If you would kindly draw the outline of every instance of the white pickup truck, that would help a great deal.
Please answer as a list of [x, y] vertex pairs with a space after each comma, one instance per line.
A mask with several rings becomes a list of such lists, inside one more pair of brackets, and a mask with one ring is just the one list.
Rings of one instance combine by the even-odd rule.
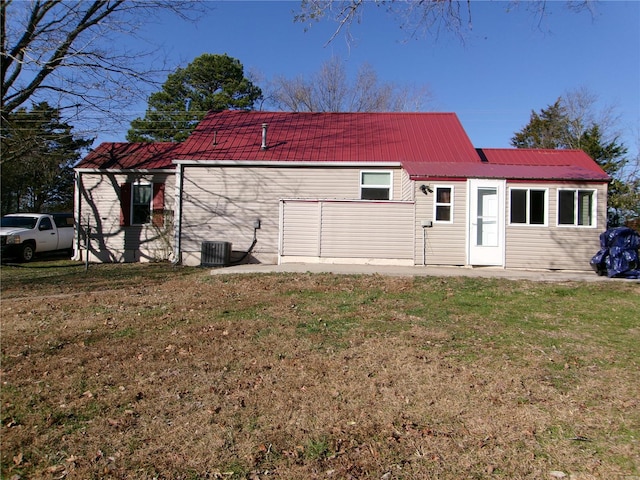
[[74, 220], [72, 214], [50, 214], [20, 213], [7, 215], [2, 217], [0, 227], [0, 241], [2, 258], [11, 257], [16, 257], [25, 262], [32, 260], [35, 254], [56, 251], [67, 251], [72, 255], [74, 235]]

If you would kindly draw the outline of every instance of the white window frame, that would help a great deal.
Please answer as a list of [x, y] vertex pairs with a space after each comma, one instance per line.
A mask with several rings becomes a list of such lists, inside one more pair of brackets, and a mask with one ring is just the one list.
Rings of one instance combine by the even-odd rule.
[[[359, 173], [359, 186], [360, 184], [359, 192], [359, 196], [360, 200], [371, 201], [389, 201], [393, 200], [393, 170], [361, 170]], [[389, 174], [389, 185], [377, 184], [370, 184], [364, 185], [363, 180], [364, 175], [369, 173], [376, 174]], [[388, 189], [389, 194], [387, 199], [369, 199], [363, 198], [363, 189]]]
[[[556, 222], [558, 227], [590, 228], [597, 228], [597, 190], [588, 188], [559, 188], [557, 192], [556, 215]], [[561, 192], [565, 192], [567, 191], [574, 192], [573, 207], [573, 224], [564, 223], [560, 223], [560, 198]], [[579, 196], [579, 192], [586, 192], [591, 193], [592, 196], [590, 218], [591, 218], [591, 224], [587, 225], [582, 225], [578, 224]]]
[[[454, 221], [454, 205], [455, 191], [453, 185], [441, 184], [443, 185], [434, 185], [433, 188], [433, 219], [434, 223], [443, 224], [452, 224]], [[437, 220], [437, 210], [439, 206], [448, 206], [450, 209], [450, 216], [449, 220]], [[444, 202], [438, 202], [438, 189], [450, 189], [450, 200], [448, 203]]]
[[[514, 186], [509, 188], [509, 194], [508, 198], [509, 206], [509, 225], [527, 227], [548, 227], [549, 209], [549, 189], [545, 187], [520, 187]], [[526, 191], [525, 209], [525, 215], [526, 219], [524, 223], [512, 222], [511, 218], [512, 214], [512, 206], [511, 193], [513, 190]], [[532, 224], [530, 216], [531, 210], [531, 191], [540, 191], [544, 192], [544, 219], [542, 224]]]
[[[152, 223], [153, 213], [153, 183], [146, 181], [135, 181], [137, 182], [132, 182], [131, 187], [130, 214], [130, 225], [135, 226], [147, 225]], [[149, 212], [149, 216], [147, 221], [143, 223], [135, 223], [134, 209], [136, 205], [134, 201], [135, 197], [135, 193], [136, 187], [140, 187], [145, 186], [149, 187], [150, 191], [150, 198], [148, 206]]]

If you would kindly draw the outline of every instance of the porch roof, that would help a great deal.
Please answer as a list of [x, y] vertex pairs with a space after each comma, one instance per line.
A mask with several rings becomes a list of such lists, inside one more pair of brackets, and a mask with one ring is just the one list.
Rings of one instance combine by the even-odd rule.
[[402, 164], [413, 180], [425, 180], [443, 178], [461, 179], [472, 178], [486, 178], [520, 180], [579, 181], [592, 181], [605, 182], [610, 179], [597, 163], [581, 150], [508, 149], [478, 149], [479, 158], [483, 161], [477, 163], [455, 164], [444, 162], [419, 162]]

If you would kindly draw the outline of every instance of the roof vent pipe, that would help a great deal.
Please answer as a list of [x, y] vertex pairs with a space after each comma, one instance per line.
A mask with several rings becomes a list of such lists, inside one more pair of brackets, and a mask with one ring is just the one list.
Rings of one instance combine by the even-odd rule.
[[265, 150], [268, 148], [267, 145], [267, 131], [268, 125], [267, 123], [263, 123], [262, 126], [262, 141], [261, 150]]

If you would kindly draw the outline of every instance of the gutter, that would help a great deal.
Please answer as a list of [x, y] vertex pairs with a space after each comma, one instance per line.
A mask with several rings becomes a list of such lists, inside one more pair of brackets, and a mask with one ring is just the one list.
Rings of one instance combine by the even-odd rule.
[[175, 160], [172, 162], [178, 166], [184, 165], [191, 166], [210, 166], [245, 167], [249, 166], [278, 168], [297, 167], [364, 167], [368, 168], [375, 167], [402, 167], [402, 162], [380, 162], [370, 161], [364, 162], [342, 161], [260, 161], [247, 160], [245, 161], [234, 160]]
[[174, 255], [173, 264], [176, 265], [181, 263], [181, 244], [182, 222], [182, 209], [183, 199], [182, 195], [183, 189], [184, 166], [179, 164], [174, 172], [175, 174], [175, 191], [174, 200], [175, 204], [174, 227]]
[[75, 171], [81, 173], [91, 173], [102, 174], [107, 173], [120, 174], [143, 173], [164, 173], [171, 174], [175, 173], [175, 169], [110, 169], [88, 168], [74, 168]]

